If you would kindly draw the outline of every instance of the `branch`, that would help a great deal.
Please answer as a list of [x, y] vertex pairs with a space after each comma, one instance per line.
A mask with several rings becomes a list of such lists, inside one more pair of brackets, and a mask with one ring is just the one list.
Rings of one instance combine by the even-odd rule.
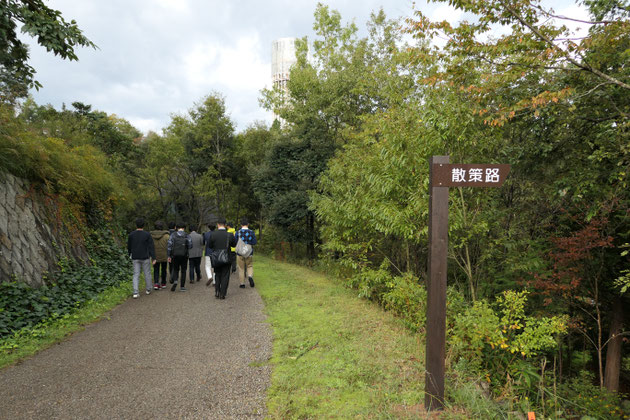
[[385, 260], [386, 258], [390, 264], [402, 275], [404, 275], [404, 273], [392, 262], [390, 258], [377, 247], [375, 246], [374, 248], [380, 253], [384, 256]]
[[602, 346], [603, 349], [611, 340], [621, 336], [626, 336], [630, 335], [630, 332], [626, 331], [621, 333], [612, 335]]
[[595, 321], [597, 322], [597, 318], [594, 316], [589, 312], [585, 309], [583, 308], [579, 305], [575, 305], [575, 307], [576, 307], [584, 312]]
[[602, 72], [597, 69], [579, 62], [573, 58], [564, 50], [560, 48], [550, 39], [540, 32], [540, 30], [529, 23], [503, 0], [498, 0], [512, 16], [516, 18], [520, 23], [529, 29], [539, 38], [554, 48], [558, 49], [564, 53], [567, 60], [574, 65], [586, 71], [594, 74], [610, 82], [626, 89], [630, 90], [630, 85], [623, 82]]
[[554, 38], [553, 41], [581, 41], [587, 38], [586, 36], [582, 37], [578, 37], [568, 38], [570, 37], [564, 38]]
[[542, 13], [549, 17], [576, 22], [583, 23], [591, 25], [604, 24], [612, 24], [616, 22], [614, 21], [606, 21], [608, 20], [600, 21], [589, 21], [572, 18], [565, 16], [559, 15], [555, 15], [547, 11], [540, 6], [535, 6], [535, 8], [539, 9]]
[[594, 341], [586, 332], [581, 329], [578, 329], [579, 332], [583, 334], [586, 339], [596, 348], [594, 349], [600, 350], [597, 345]]
[[587, 92], [583, 93], [584, 94], [574, 96], [573, 99], [576, 100], [586, 96], [590, 94], [599, 88], [605, 85], [610, 84], [612, 83], [610, 82], [602, 82]]

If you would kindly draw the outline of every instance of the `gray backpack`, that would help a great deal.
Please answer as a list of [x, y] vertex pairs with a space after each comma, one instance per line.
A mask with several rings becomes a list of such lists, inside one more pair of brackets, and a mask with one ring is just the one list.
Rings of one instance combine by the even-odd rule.
[[252, 255], [253, 249], [251, 245], [247, 244], [239, 237], [238, 241], [236, 245], [235, 250], [236, 254], [244, 258], [246, 258]]

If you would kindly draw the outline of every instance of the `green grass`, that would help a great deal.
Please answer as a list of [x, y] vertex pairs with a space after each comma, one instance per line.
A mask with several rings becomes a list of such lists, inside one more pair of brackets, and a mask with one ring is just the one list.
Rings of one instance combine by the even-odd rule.
[[273, 370], [268, 396], [268, 414], [270, 418], [426, 418], [421, 404], [424, 399], [424, 341], [404, 328], [400, 322], [377, 306], [357, 297], [355, 293], [323, 275], [299, 266], [274, 261], [262, 256], [256, 256], [255, 267], [257, 286], [264, 300], [269, 321], [273, 329], [274, 342], [271, 363]]
[[0, 340], [0, 369], [27, 358], [42, 350], [43, 350], [64, 339], [71, 334], [84, 328], [84, 326], [100, 319], [109, 311], [127, 299], [132, 294], [132, 282], [130, 280], [119, 285], [108, 288], [95, 299], [88, 302], [71, 313], [55, 319], [49, 319], [31, 328], [26, 328], [11, 336]]

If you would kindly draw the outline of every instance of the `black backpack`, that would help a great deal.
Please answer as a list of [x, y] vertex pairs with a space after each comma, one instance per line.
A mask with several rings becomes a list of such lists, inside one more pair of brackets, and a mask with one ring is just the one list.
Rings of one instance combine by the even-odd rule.
[[184, 235], [181, 236], [175, 233], [173, 240], [173, 244], [172, 255], [175, 256], [180, 257], [188, 255], [188, 244], [187, 237]]

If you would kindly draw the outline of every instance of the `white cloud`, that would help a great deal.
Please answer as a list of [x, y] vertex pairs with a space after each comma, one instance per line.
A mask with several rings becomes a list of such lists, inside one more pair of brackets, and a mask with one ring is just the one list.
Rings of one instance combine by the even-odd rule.
[[[573, 4], [557, 11], [557, 15], [583, 21], [590, 21], [589, 11], [581, 4]], [[565, 25], [571, 32], [573, 37], [584, 37], [588, 35], [588, 31], [591, 25], [566, 19], [556, 19], [556, 23], [559, 25]]]
[[461, 19], [463, 12], [447, 4], [443, 4], [438, 7], [430, 16], [430, 20], [434, 22], [438, 22], [447, 21], [452, 25], [457, 23]]
[[152, 118], [146, 119], [148, 118], [143, 118], [130, 115], [126, 119], [135, 127], [142, 132], [146, 134], [150, 131], [153, 131], [159, 133], [160, 131], [155, 127], [161, 127], [162, 123], [160, 120]]
[[202, 44], [196, 45], [183, 60], [188, 84], [212, 87], [220, 84], [232, 90], [261, 90], [270, 78], [270, 70], [269, 63], [260, 54], [262, 49], [257, 34], [240, 37], [234, 45]]
[[[158, 131], [167, 126], [173, 113], [184, 113], [205, 96], [215, 91], [224, 95], [228, 112], [240, 130], [257, 120], [272, 121], [269, 113], [259, 107], [260, 90], [271, 84], [271, 43], [275, 38], [308, 36], [312, 39], [313, 13], [319, 0], [270, 0], [266, 2], [247, 0], [232, 2], [213, 0], [81, 0], [49, 0], [46, 5], [61, 12], [67, 21], [75, 19], [85, 35], [98, 45], [98, 50], [77, 48], [78, 62], [67, 62], [51, 55], [32, 41], [31, 62], [38, 72], [36, 78], [45, 86], [38, 92], [32, 92], [37, 102], [57, 107], [77, 101], [92, 105], [93, 109], [115, 114], [130, 121], [140, 129]], [[329, 7], [340, 11], [344, 24], [354, 20], [363, 31], [370, 12], [383, 6], [391, 18], [411, 13], [411, 0], [387, 2], [383, 0], [340, 0]]]

